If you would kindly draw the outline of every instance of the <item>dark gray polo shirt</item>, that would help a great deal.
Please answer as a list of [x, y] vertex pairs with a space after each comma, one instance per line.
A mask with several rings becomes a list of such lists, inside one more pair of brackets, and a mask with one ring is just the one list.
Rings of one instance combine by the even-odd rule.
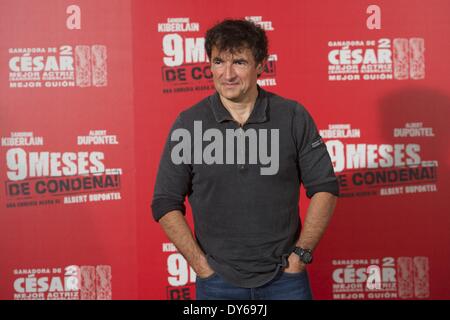
[[[216, 127], [226, 137], [226, 129], [235, 130], [241, 128], [221, 102], [217, 93], [206, 98], [194, 106], [180, 113], [173, 126], [163, 152], [157, 176], [152, 205], [153, 216], [156, 221], [172, 210], [179, 210], [185, 214], [185, 196], [189, 199], [193, 214], [196, 239], [204, 252], [211, 267], [228, 282], [237, 286], [249, 288], [260, 286], [271, 280], [281, 268], [287, 265], [287, 258], [294, 248], [300, 234], [301, 224], [299, 217], [299, 189], [302, 182], [310, 199], [316, 192], [328, 192], [338, 196], [339, 190], [329, 154], [310, 115], [302, 105], [268, 92], [258, 87], [258, 97], [251, 115], [242, 128], [246, 132], [251, 128], [260, 133], [262, 128], [272, 133], [277, 128], [279, 135], [279, 164], [277, 174], [261, 175], [261, 168], [269, 167], [266, 162], [249, 163], [249, 138], [247, 144], [245, 163], [218, 161], [212, 164], [200, 163], [194, 154], [194, 145], [206, 148], [214, 139], [202, 141], [195, 137], [194, 121], [201, 121], [202, 131]], [[174, 164], [171, 157], [172, 150], [181, 140], [174, 139], [171, 133], [180, 128], [186, 129], [192, 136], [190, 163]], [[275, 141], [267, 134], [269, 144]], [[240, 152], [235, 146], [235, 157]], [[226, 152], [224, 141], [223, 160]], [[188, 159], [187, 154], [179, 153]]]

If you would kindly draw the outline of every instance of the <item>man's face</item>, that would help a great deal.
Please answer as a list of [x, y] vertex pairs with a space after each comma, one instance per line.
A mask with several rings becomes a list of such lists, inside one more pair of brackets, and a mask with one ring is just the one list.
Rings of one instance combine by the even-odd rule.
[[214, 46], [211, 53], [211, 69], [213, 76], [214, 84], [217, 91], [222, 97], [234, 102], [244, 102], [253, 90], [256, 90], [257, 75], [262, 72], [262, 64], [256, 65], [253, 55], [250, 49], [246, 48], [231, 53], [228, 51], [223, 51], [221, 52]]

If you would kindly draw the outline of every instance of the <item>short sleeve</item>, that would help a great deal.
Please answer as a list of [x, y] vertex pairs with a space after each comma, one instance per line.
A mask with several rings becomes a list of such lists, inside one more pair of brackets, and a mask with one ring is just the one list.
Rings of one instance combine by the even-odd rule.
[[327, 150], [326, 145], [319, 134], [315, 122], [307, 110], [302, 105], [297, 105], [295, 109], [293, 120], [293, 135], [297, 149], [297, 158], [300, 175], [300, 179], [306, 190], [307, 197], [310, 198], [317, 192], [328, 192], [339, 197], [339, 189], [337, 179], [335, 175], [330, 156]]
[[178, 116], [170, 131], [169, 135], [165, 144], [159, 165], [154, 191], [152, 203], [151, 207], [154, 220], [158, 221], [167, 213], [174, 210], [178, 210], [185, 214], [186, 207], [184, 203], [186, 195], [187, 195], [191, 192], [192, 176], [192, 168], [190, 164], [182, 163], [176, 164], [172, 161], [171, 154], [174, 142], [171, 141], [172, 133], [177, 129], [183, 128], [181, 116]]

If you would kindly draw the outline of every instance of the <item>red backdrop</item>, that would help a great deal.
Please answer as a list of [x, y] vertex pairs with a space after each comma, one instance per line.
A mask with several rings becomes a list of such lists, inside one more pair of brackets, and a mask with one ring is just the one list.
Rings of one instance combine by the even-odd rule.
[[[177, 114], [213, 92], [211, 77], [203, 46], [205, 30], [226, 17], [251, 19], [268, 31], [270, 60], [259, 84], [267, 90], [301, 102], [313, 115], [330, 152], [342, 192], [330, 227], [316, 251], [310, 274], [315, 299], [449, 299], [450, 242], [449, 189], [448, 119], [450, 103], [448, 52], [450, 45], [445, 36], [450, 30], [448, 1], [377, 1], [374, 9], [370, 1], [265, 1], [229, 1], [225, 3], [194, 1], [43, 1], [7, 0], [0, 3], [0, 108], [0, 172], [2, 179], [0, 205], [0, 299], [194, 299], [195, 275], [151, 217], [150, 205], [157, 168], [164, 141]], [[309, 204], [302, 189], [300, 204], [302, 218]], [[366, 284], [375, 282], [381, 286], [370, 290]], [[192, 216], [189, 208], [187, 215], [191, 224]]]

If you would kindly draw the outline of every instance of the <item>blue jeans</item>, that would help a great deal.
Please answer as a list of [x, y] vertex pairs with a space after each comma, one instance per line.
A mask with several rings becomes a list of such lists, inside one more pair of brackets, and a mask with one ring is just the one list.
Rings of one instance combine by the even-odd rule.
[[274, 279], [262, 286], [254, 288], [243, 288], [232, 285], [226, 282], [216, 273], [209, 277], [204, 279], [197, 277], [196, 284], [196, 299], [199, 300], [312, 300], [312, 294], [307, 273], [306, 271], [298, 273], [285, 273], [282, 269]]

